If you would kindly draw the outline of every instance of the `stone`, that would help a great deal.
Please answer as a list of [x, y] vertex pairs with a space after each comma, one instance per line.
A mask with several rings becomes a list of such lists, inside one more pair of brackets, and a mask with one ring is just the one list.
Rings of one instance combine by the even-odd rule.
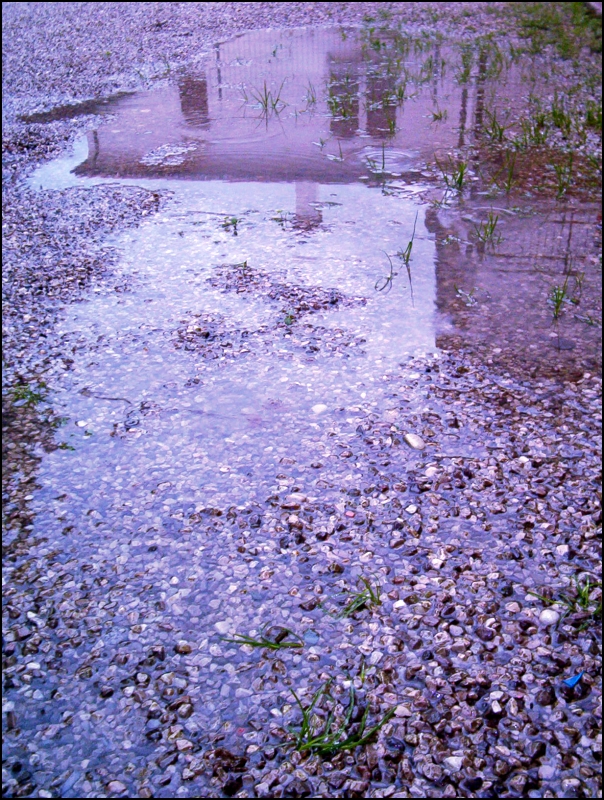
[[550, 608], [546, 608], [541, 612], [539, 616], [539, 620], [543, 625], [548, 626], [554, 625], [560, 620], [560, 615], [554, 610]]
[[328, 410], [328, 406], [324, 404], [320, 403], [313, 405], [311, 410], [312, 410], [314, 414], [319, 415], [323, 413]]
[[120, 794], [126, 792], [127, 788], [125, 784], [118, 780], [111, 780], [107, 785], [107, 789], [111, 792], [116, 794]]
[[182, 738], [178, 738], [175, 743], [177, 750], [181, 752], [193, 749], [193, 743], [186, 739]]
[[403, 438], [406, 444], [412, 448], [416, 450], [423, 450], [426, 446], [424, 441], [419, 435], [411, 433], [406, 433]]
[[214, 626], [218, 632], [223, 635], [228, 633], [230, 629], [231, 625], [228, 621], [222, 621], [215, 623]]
[[538, 773], [541, 780], [552, 780], [556, 773], [556, 769], [554, 766], [546, 764], [539, 767]]
[[451, 756], [444, 759], [443, 763], [448, 770], [452, 772], [457, 772], [461, 770], [463, 765], [463, 757], [459, 756]]

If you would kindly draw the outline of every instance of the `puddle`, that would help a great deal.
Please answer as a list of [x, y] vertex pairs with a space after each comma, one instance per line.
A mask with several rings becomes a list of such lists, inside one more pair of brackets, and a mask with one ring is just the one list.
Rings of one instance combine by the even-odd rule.
[[[295, 262], [305, 260], [295, 249], [314, 250], [315, 270], [299, 271], [296, 278], [325, 284], [333, 268], [326, 251], [348, 253], [333, 275], [369, 299], [377, 286], [384, 291], [371, 303], [401, 334], [398, 355], [438, 345], [475, 347], [485, 357], [506, 358], [516, 371], [572, 369], [580, 353], [581, 369], [599, 369], [601, 334], [599, 206], [580, 196], [567, 202], [565, 178], [574, 178], [579, 194], [589, 182], [589, 165], [581, 155], [562, 156], [552, 144], [559, 141], [563, 102], [555, 93], [557, 128], [543, 110], [558, 87], [545, 62], [506, 55], [492, 42], [454, 47], [427, 39], [412, 39], [390, 32], [336, 28], [254, 32], [217, 45], [204, 71], [184, 76], [162, 89], [61, 108], [29, 119], [41, 121], [94, 113], [104, 119], [77, 144], [72, 156], [45, 165], [32, 177], [32, 185], [50, 188], [118, 180], [173, 190], [176, 198], [191, 194], [190, 183], [204, 184], [202, 201], [174, 214], [200, 212], [226, 232], [243, 238], [227, 257], [264, 261], [282, 232], [259, 223], [272, 219], [290, 235], [286, 247]], [[420, 218], [410, 264], [417, 310], [397, 312], [398, 294], [385, 298], [396, 283], [399, 294], [412, 294], [402, 256], [410, 240], [416, 202]], [[208, 265], [227, 258], [226, 247], [208, 247]], [[187, 255], [190, 245], [183, 230], [173, 249]], [[555, 292], [563, 295], [558, 317], [552, 312]], [[454, 190], [463, 166], [462, 192]]]
[[[100, 282], [87, 300], [67, 308], [57, 331], [72, 351], [73, 361], [55, 398], [55, 409], [66, 417], [61, 447], [43, 459], [35, 501], [36, 530], [64, 542], [64, 552], [97, 566], [113, 546], [117, 576], [135, 564], [160, 576], [145, 589], [144, 603], [162, 602], [185, 635], [213, 636], [205, 627], [205, 610], [236, 616], [224, 594], [225, 580], [240, 603], [242, 586], [259, 581], [252, 597], [258, 619], [267, 613], [258, 561], [226, 568], [238, 543], [242, 548], [253, 524], [227, 536], [217, 550], [215, 533], [225, 508], [249, 515], [288, 492], [311, 491], [323, 461], [332, 463], [320, 503], [342, 503], [340, 485], [353, 489], [367, 478], [356, 458], [369, 421], [401, 417], [412, 430], [427, 408], [423, 391], [400, 376], [410, 357], [460, 343], [493, 358], [507, 355], [524, 376], [538, 365], [598, 365], [600, 279], [595, 205], [560, 203], [527, 190], [506, 193], [487, 189], [477, 161], [470, 164], [466, 193], [443, 193], [443, 177], [434, 160], [480, 139], [487, 110], [521, 108], [529, 69], [522, 63], [501, 64], [499, 51], [463, 51], [426, 41], [380, 40], [365, 32], [335, 29], [252, 33], [217, 46], [205, 72], [186, 76], [171, 86], [79, 108], [102, 118], [68, 157], [46, 165], [33, 174], [31, 185], [45, 189], [119, 182], [171, 193], [158, 214], [114, 240], [127, 290], [117, 293], [109, 282]], [[227, 720], [245, 721], [250, 690], [243, 674], [239, 694], [224, 693], [221, 680], [208, 683], [203, 713], [213, 729]], [[490, 214], [501, 240], [480, 241]], [[551, 321], [554, 288], [564, 289], [558, 321]], [[271, 531], [256, 546], [280, 556]], [[402, 431], [390, 425], [378, 445], [389, 446]], [[375, 568], [395, 557], [376, 543]], [[479, 452], [460, 433], [455, 452]], [[285, 598], [291, 585], [287, 566], [280, 577]], [[77, 114], [73, 108], [50, 113], [48, 120]], [[313, 580], [313, 562], [300, 568], [305, 580]], [[423, 457], [409, 450], [410, 469]]]

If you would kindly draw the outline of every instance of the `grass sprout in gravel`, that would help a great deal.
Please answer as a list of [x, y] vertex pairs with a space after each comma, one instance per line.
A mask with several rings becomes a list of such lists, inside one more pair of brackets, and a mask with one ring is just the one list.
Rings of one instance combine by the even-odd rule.
[[375, 579], [373, 583], [368, 579], [362, 576], [359, 581], [365, 588], [358, 592], [343, 593], [349, 597], [344, 608], [334, 615], [338, 620], [352, 616], [356, 612], [365, 608], [376, 608], [381, 605], [380, 594], [380, 584]]
[[[304, 648], [304, 641], [292, 631], [287, 628], [278, 628], [272, 638], [268, 636], [261, 635], [258, 639], [242, 634], [234, 634], [232, 638], [223, 638], [223, 641], [244, 645], [256, 648], [265, 648], [273, 650], [277, 650], [291, 648]], [[270, 634], [273, 627], [266, 632]]]
[[587, 575], [582, 582], [574, 575], [570, 589], [570, 593], [560, 592], [555, 593], [550, 591], [550, 595], [530, 590], [527, 594], [539, 598], [547, 607], [558, 605], [565, 609], [562, 618], [575, 614], [575, 619], [580, 625], [582, 619], [587, 618], [582, 624], [584, 628], [591, 622], [601, 621], [602, 613], [602, 600], [601, 583], [597, 581], [591, 582]]
[[[367, 729], [367, 721], [370, 709], [368, 704], [362, 713], [360, 721], [353, 723], [353, 714], [356, 706], [355, 689], [352, 681], [350, 681], [348, 707], [345, 709], [338, 705], [329, 691], [333, 681], [327, 681], [316, 691], [308, 705], [304, 706], [294, 689], [292, 693], [303, 718], [298, 728], [290, 727], [290, 731], [295, 737], [295, 748], [301, 752], [309, 751], [325, 756], [331, 756], [335, 753], [354, 749], [368, 743], [393, 716], [396, 709], [391, 709], [375, 724]], [[323, 712], [324, 718], [318, 717], [319, 708]], [[322, 703], [331, 707], [321, 708]]]

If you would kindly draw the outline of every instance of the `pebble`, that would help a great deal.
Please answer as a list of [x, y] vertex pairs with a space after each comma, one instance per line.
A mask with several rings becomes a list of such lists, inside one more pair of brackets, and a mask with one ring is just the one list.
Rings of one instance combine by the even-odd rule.
[[121, 794], [126, 792], [127, 788], [125, 784], [118, 780], [112, 780], [107, 784], [107, 788], [109, 792], [117, 794]]
[[313, 405], [311, 410], [312, 410], [314, 414], [319, 415], [323, 413], [328, 410], [328, 406], [324, 404], [320, 403]]
[[231, 623], [227, 621], [219, 621], [214, 624], [215, 629], [222, 635], [226, 635], [231, 629]]
[[560, 617], [559, 613], [554, 610], [550, 608], [545, 608], [547, 609], [543, 609], [539, 615], [539, 620], [542, 624], [546, 626], [550, 626], [554, 625], [559, 622]]
[[540, 780], [549, 781], [553, 779], [556, 773], [556, 767], [549, 765], [541, 765], [538, 772]]
[[423, 439], [418, 435], [413, 433], [406, 433], [403, 438], [404, 440], [412, 449], [421, 450], [425, 449], [425, 443]]

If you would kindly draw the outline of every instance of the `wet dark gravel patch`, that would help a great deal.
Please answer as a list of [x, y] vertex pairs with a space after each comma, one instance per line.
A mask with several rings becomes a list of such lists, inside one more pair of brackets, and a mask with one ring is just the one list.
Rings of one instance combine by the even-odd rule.
[[[458, 357], [411, 362], [403, 383], [392, 381], [393, 408], [384, 414], [368, 411], [329, 426], [319, 463], [284, 455], [263, 502], [230, 507], [227, 497], [190, 512], [173, 507], [163, 532], [121, 536], [104, 520], [66, 535], [67, 551], [36, 542], [10, 569], [7, 597], [6, 711], [9, 766], [24, 762], [21, 740], [35, 741], [34, 779], [54, 793], [125, 792], [161, 796], [206, 791], [212, 796], [444, 796], [533, 793], [528, 796], [592, 796], [598, 789], [600, 675], [599, 624], [593, 613], [599, 599], [600, 459], [597, 450], [600, 381], [522, 383]], [[325, 760], [281, 748], [298, 718], [290, 689], [306, 698], [330, 677], [338, 715], [344, 713], [349, 682], [354, 681], [359, 709], [369, 702], [373, 721], [396, 708], [377, 744]], [[267, 654], [223, 642], [220, 636], [256, 632], [266, 620], [282, 620], [306, 640], [306, 648]], [[380, 582], [381, 603], [339, 621], [329, 614], [342, 610], [341, 592], [355, 592], [361, 574]], [[551, 606], [535, 597], [573, 596], [575, 580], [595, 585], [587, 609]], [[58, 751], [87, 766], [57, 775], [44, 759]], [[415, 454], [401, 440], [407, 429], [422, 435], [427, 448]], [[424, 394], [427, 408], [421, 414], [405, 412], [412, 391]], [[114, 539], [120, 554], [115, 572], [106, 557]], [[87, 741], [92, 734], [104, 754], [91, 760]], [[131, 770], [116, 753], [124, 736]], [[22, 789], [13, 773], [4, 785], [10, 794]], [[243, 603], [224, 603], [224, 587]], [[352, 486], [346, 478], [353, 464], [359, 475]], [[562, 680], [584, 673], [574, 688]], [[222, 707], [220, 725], [211, 717]]]
[[283, 282], [284, 274], [273, 273], [269, 274], [251, 266], [246, 263], [217, 268], [214, 275], [207, 281], [213, 286], [219, 288], [226, 292], [234, 292], [238, 294], [252, 293], [256, 296], [272, 301], [279, 306], [281, 314], [291, 318], [292, 322], [310, 313], [366, 303], [365, 299], [346, 296], [334, 288], [309, 287]]

